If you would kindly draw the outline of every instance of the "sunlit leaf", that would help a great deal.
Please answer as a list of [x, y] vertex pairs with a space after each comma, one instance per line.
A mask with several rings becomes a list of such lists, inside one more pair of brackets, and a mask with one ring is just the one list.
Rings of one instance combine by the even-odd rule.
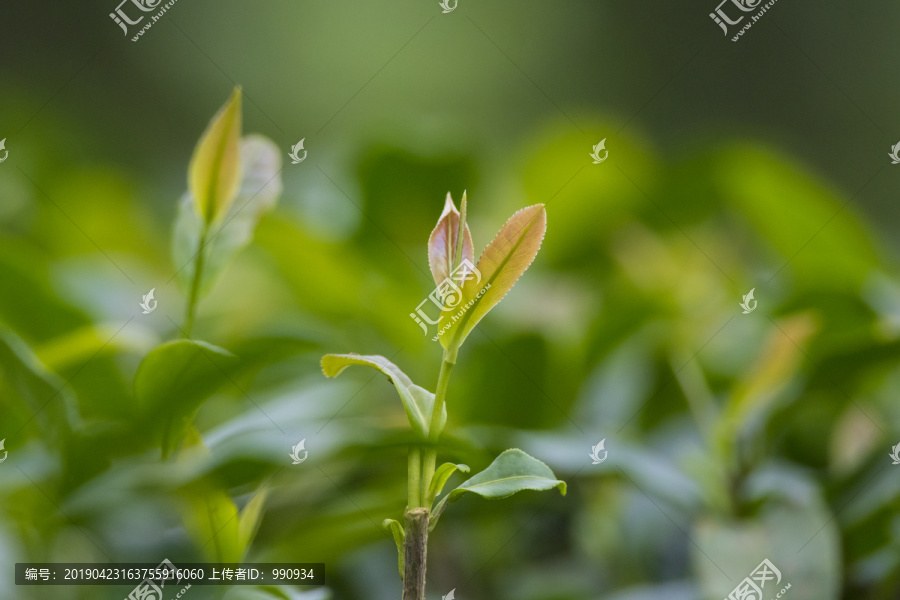
[[444, 463], [434, 472], [426, 498], [427, 506], [431, 503], [437, 495], [439, 495], [447, 481], [454, 472], [458, 470], [463, 473], [467, 473], [471, 470], [467, 465], [463, 464]]
[[509, 449], [500, 454], [488, 468], [472, 477], [443, 497], [434, 508], [433, 522], [437, 520], [445, 509], [448, 502], [455, 500], [469, 491], [485, 498], [495, 499], [507, 497], [524, 490], [532, 490], [543, 491], [558, 488], [562, 495], [566, 495], [566, 483], [557, 479], [548, 466], [519, 449]]
[[[398, 367], [382, 356], [349, 354], [342, 355], [330, 354], [323, 357], [321, 363], [324, 374], [329, 377], [335, 377], [350, 365], [361, 365], [373, 367], [387, 376], [397, 390], [406, 411], [410, 423], [417, 433], [427, 437], [428, 433], [434, 400], [434, 394], [415, 384]], [[446, 421], [446, 404], [442, 413], [441, 425], [442, 429]]]
[[[197, 547], [210, 562], [240, 562], [243, 551], [240, 533], [237, 507], [226, 492], [200, 479], [180, 490], [184, 503], [184, 520], [186, 528]], [[183, 451], [179, 457], [179, 462], [190, 462], [209, 455], [209, 451], [203, 444], [199, 434], [193, 427], [188, 427]]]
[[382, 527], [389, 529], [397, 547], [398, 553], [398, 564], [401, 581], [404, 576], [404, 568], [405, 562], [404, 557], [405, 551], [404, 547], [405, 539], [405, 533], [403, 527], [398, 521], [391, 519], [385, 519], [382, 523]]
[[[428, 247], [429, 263], [436, 285], [440, 285], [448, 278], [454, 267], [464, 260], [474, 263], [474, 249], [470, 231], [467, 222], [465, 226], [465, 232], [463, 238], [462, 257], [455, 257], [458, 241], [460, 214], [455, 205], [450, 194], [448, 193], [443, 211], [435, 228], [429, 238]], [[463, 194], [463, 204], [467, 197]]]
[[[204, 292], [214, 283], [216, 278], [239, 251], [252, 241], [254, 232], [262, 216], [274, 207], [283, 189], [281, 176], [282, 160], [278, 147], [270, 139], [257, 135], [248, 135], [240, 143], [240, 160], [242, 177], [239, 190], [225, 217], [209, 231], [203, 248], [204, 266], [200, 288]], [[180, 285], [187, 289], [193, 279], [199, 247], [205, 227], [204, 221], [196, 214], [192, 192], [187, 192], [180, 202], [172, 239], [172, 253]]]
[[229, 375], [238, 362], [235, 356], [222, 348], [203, 342], [187, 340], [178, 340], [158, 346], [142, 360], [135, 375], [134, 388], [143, 421], [147, 429], [162, 432], [163, 455], [168, 454], [180, 442], [188, 423], [202, 403], [228, 381]]
[[439, 338], [444, 348], [458, 348], [478, 322], [497, 304], [501, 301], [532, 262], [540, 248], [546, 229], [546, 213], [543, 203], [518, 210], [504, 225], [495, 238], [485, 249], [476, 265], [478, 274], [467, 280], [464, 286], [460, 305], [461, 317]]
[[190, 161], [188, 179], [190, 194], [194, 197], [196, 213], [208, 224], [214, 223], [228, 211], [234, 199], [240, 180], [240, 157], [239, 142], [241, 134], [241, 90], [236, 88], [228, 101], [213, 118], [198, 142]]
[[264, 488], [258, 491], [240, 513], [238, 527], [239, 540], [242, 550], [242, 555], [245, 555], [257, 532], [260, 524], [266, 499], [268, 495], [268, 490]]

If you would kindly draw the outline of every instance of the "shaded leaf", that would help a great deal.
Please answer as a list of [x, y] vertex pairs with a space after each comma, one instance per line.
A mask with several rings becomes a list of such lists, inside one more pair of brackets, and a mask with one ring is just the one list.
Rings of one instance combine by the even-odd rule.
[[434, 472], [426, 498], [426, 505], [430, 505], [438, 494], [440, 494], [447, 481], [454, 472], [458, 470], [463, 473], [467, 473], [471, 470], [467, 465], [463, 464], [444, 463]]
[[474, 275], [463, 285], [461, 307], [468, 307], [456, 323], [439, 338], [444, 348], [458, 348], [478, 322], [497, 304], [501, 301], [532, 262], [540, 248], [546, 228], [546, 213], [543, 203], [518, 210], [504, 225], [482, 254], [476, 267], [481, 279]]
[[173, 261], [178, 271], [178, 283], [186, 290], [193, 279], [198, 252], [202, 251], [204, 255], [204, 267], [200, 287], [201, 291], [207, 290], [234, 256], [252, 240], [255, 229], [263, 215], [274, 207], [283, 190], [281, 175], [282, 163], [281, 155], [275, 143], [263, 136], [249, 134], [240, 143], [240, 170], [242, 177], [239, 190], [227, 213], [219, 225], [210, 230], [204, 248], [198, 248], [207, 225], [196, 213], [193, 193], [189, 192], [182, 197], [174, 227], [172, 242]]
[[543, 491], [558, 488], [562, 495], [566, 495], [566, 483], [556, 479], [552, 471], [548, 466], [519, 449], [508, 449], [499, 455], [488, 468], [472, 477], [443, 497], [435, 507], [432, 518], [434, 524], [446, 508], [446, 504], [469, 492], [491, 499], [508, 497], [520, 491], [529, 490]]
[[236, 357], [224, 349], [204, 342], [188, 340], [177, 340], [162, 345], [154, 349], [142, 361], [135, 375], [134, 388], [142, 419], [150, 430], [162, 431], [164, 455], [176, 447], [182, 438], [187, 424], [204, 401], [228, 381], [228, 377], [238, 362]]
[[[321, 363], [323, 373], [328, 377], [335, 377], [350, 365], [361, 365], [373, 367], [386, 375], [396, 388], [403, 404], [410, 423], [416, 432], [427, 438], [434, 401], [434, 394], [417, 385], [413, 384], [409, 377], [395, 365], [382, 356], [372, 355], [344, 354], [345, 355], [330, 354], [323, 357]], [[442, 413], [441, 430], [446, 422], [446, 404]]]
[[31, 422], [35, 423], [48, 442], [58, 444], [66, 439], [79, 420], [76, 404], [65, 382], [47, 369], [22, 340], [12, 332], [0, 326], [0, 409], [6, 430], [15, 431]]
[[398, 521], [391, 519], [385, 519], [382, 523], [382, 527], [389, 529], [397, 547], [398, 553], [398, 564], [401, 580], [404, 578], [405, 566], [404, 554], [405, 532], [402, 526]]
[[[456, 259], [455, 255], [458, 244], [458, 236], [460, 216], [449, 192], [446, 198], [445, 206], [436, 226], [429, 238], [428, 247], [429, 265], [435, 281], [436, 285], [440, 286], [449, 276], [454, 266], [460, 264], [463, 259], [474, 263], [474, 248], [469, 228], [466, 222], [461, 257]], [[466, 203], [466, 197], [464, 192], [462, 203]]]
[[227, 212], [233, 201], [240, 181], [240, 158], [239, 143], [241, 132], [241, 90], [236, 88], [228, 101], [213, 118], [198, 142], [190, 162], [188, 175], [189, 191], [195, 201], [195, 208], [198, 216], [208, 224], [212, 224], [219, 219]]

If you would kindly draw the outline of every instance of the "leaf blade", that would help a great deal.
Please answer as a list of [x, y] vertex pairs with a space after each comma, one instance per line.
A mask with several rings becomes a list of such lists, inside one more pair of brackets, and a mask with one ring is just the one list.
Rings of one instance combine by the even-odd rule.
[[188, 172], [189, 189], [194, 199], [196, 212], [208, 225], [216, 221], [226, 213], [234, 199], [240, 179], [240, 168], [239, 143], [241, 132], [241, 89], [236, 87], [226, 104], [215, 115], [198, 141], [190, 161]]
[[[374, 368], [387, 376], [394, 385], [402, 402], [411, 426], [420, 434], [427, 437], [434, 403], [434, 394], [417, 385], [401, 370], [384, 356], [376, 355], [341, 354], [329, 354], [322, 357], [321, 364], [323, 372], [327, 377], [335, 377], [349, 366], [354, 365], [368, 366]], [[447, 415], [445, 404], [440, 424], [442, 430], [446, 421]]]
[[[468, 224], [465, 224], [465, 232], [463, 236], [462, 258], [454, 260], [459, 239], [459, 230], [460, 215], [448, 191], [443, 211], [436, 226], [429, 237], [428, 245], [429, 265], [436, 285], [440, 286], [450, 275], [455, 264], [459, 264], [463, 259], [474, 263], [474, 248]], [[462, 200], [465, 201], [465, 193]]]
[[463, 287], [461, 306], [468, 307], [455, 324], [439, 338], [444, 348], [458, 348], [481, 319], [497, 304], [501, 301], [531, 264], [539, 251], [546, 229], [546, 211], [543, 204], [537, 204], [519, 210], [508, 220], [482, 254], [476, 266], [480, 278], [470, 278]]

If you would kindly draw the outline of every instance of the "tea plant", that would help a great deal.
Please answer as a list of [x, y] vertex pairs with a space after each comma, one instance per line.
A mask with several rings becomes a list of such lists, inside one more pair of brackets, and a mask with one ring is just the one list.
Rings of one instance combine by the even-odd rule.
[[188, 189], [180, 203], [173, 233], [172, 256], [178, 271], [176, 278], [187, 294], [186, 313], [180, 332], [183, 338], [160, 345], [144, 358], [135, 376], [135, 395], [144, 419], [151, 431], [158, 431], [163, 458], [175, 450], [186, 436], [194, 415], [204, 401], [229, 380], [238, 362], [235, 356], [223, 348], [191, 338], [197, 305], [227, 264], [241, 248], [247, 245], [261, 216], [275, 205], [282, 190], [280, 153], [275, 143], [261, 135], [249, 135], [242, 138], [241, 91], [237, 87], [228, 101], [212, 119], [196, 145], [188, 169]]
[[239, 368], [248, 366], [225, 348], [190, 338], [198, 303], [231, 258], [250, 241], [261, 215], [274, 206], [282, 190], [280, 153], [273, 141], [259, 135], [242, 136], [241, 91], [236, 88], [228, 101], [212, 119], [195, 147], [188, 169], [188, 189], [181, 200], [173, 232], [172, 255], [178, 271], [176, 278], [187, 296], [186, 313], [180, 339], [161, 344], [146, 355], [135, 373], [134, 392], [144, 430], [155, 435], [164, 459], [180, 450], [172, 470], [182, 502], [186, 529], [209, 561], [237, 562], [245, 558], [260, 523], [267, 494], [263, 485], [240, 512], [226, 489], [212, 478], [184, 476], [191, 466], [209, 461], [209, 451], [192, 423], [199, 408], [212, 394], [235, 378]]
[[385, 374], [397, 390], [418, 443], [408, 450], [408, 499], [403, 523], [389, 518], [383, 524], [391, 533], [397, 545], [399, 569], [403, 585], [402, 600], [424, 600], [428, 537], [449, 503], [469, 492], [487, 498], [503, 498], [524, 490], [550, 490], [557, 487], [565, 495], [566, 483], [556, 479], [548, 466], [518, 449], [509, 449], [500, 454], [487, 469], [470, 478], [435, 502], [449, 479], [457, 471], [468, 473], [468, 465], [445, 463], [436, 468], [439, 439], [447, 419], [447, 394], [450, 374], [457, 361], [458, 351], [474, 327], [507, 293], [532, 262], [540, 248], [546, 228], [546, 212], [542, 203], [519, 210], [504, 225], [473, 267], [474, 247], [466, 219], [466, 197], [464, 193], [459, 212], [448, 193], [444, 210], [428, 242], [429, 264], [442, 301], [459, 309], [444, 325], [438, 319], [438, 338], [444, 349], [435, 393], [413, 383], [409, 377], [383, 356], [350, 354], [328, 354], [321, 361], [325, 376], [335, 377], [351, 364], [369, 366]]

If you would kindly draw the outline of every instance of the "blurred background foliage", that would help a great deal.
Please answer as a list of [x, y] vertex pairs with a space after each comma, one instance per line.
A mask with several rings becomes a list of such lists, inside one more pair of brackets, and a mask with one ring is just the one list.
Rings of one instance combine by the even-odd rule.
[[[894, 119], [897, 6], [779, 2], [737, 45], [725, 40], [706, 16], [713, 4], [489, 2], [441, 15], [436, 3], [180, 1], [136, 44], [106, 17], [116, 2], [48, 5], [12, 0], [2, 6], [0, 130], [10, 154], [0, 169], [0, 432], [10, 456], [0, 467], [0, 561], [195, 561], [242, 557], [248, 560], [326, 562], [329, 586], [321, 589], [230, 590], [227, 598], [397, 598], [395, 547], [378, 524], [403, 512], [406, 420], [390, 384], [361, 370], [327, 383], [317, 365], [324, 352], [383, 353], [423, 386], [433, 390], [441, 351], [408, 316], [431, 290], [425, 244], [448, 192], [468, 191], [470, 224], [478, 253], [511, 212], [527, 204], [547, 202], [548, 233], [535, 265], [468, 340], [449, 388], [450, 419], [440, 458], [482, 469], [503, 449], [516, 445], [544, 461], [570, 486], [568, 496], [522, 494], [498, 504], [468, 497], [451, 507], [430, 542], [429, 596], [529, 600], [709, 600], [723, 598], [765, 557], [781, 568], [792, 600], [900, 598], [900, 471], [887, 455], [900, 438], [900, 274], [896, 265], [898, 207], [887, 153]], [[193, 144], [236, 82], [245, 87], [244, 132], [266, 134], [285, 150], [305, 136], [308, 160], [285, 168], [283, 197], [200, 305], [193, 336], [233, 354], [191, 381], [197, 386], [167, 395], [174, 413], [195, 392], [204, 397], [194, 423], [200, 435], [174, 459], [161, 462], [156, 427], [138, 407], [133, 380], [143, 357], [178, 335], [185, 304], [168, 248]], [[0, 599], [122, 598], [129, 589], [104, 587], [16, 588], [8, 567], [0, 570]], [[237, 531], [238, 514], [258, 513], [259, 530], [251, 544]], [[610, 159], [592, 166], [587, 152], [605, 137]], [[305, 437], [309, 460], [291, 466], [289, 449]], [[159, 309], [143, 316], [137, 302], [154, 287]], [[587, 452], [605, 438], [609, 460], [593, 466]], [[759, 308], [745, 316], [737, 303], [753, 287]], [[225, 589], [193, 587], [190, 598], [221, 598]]]

